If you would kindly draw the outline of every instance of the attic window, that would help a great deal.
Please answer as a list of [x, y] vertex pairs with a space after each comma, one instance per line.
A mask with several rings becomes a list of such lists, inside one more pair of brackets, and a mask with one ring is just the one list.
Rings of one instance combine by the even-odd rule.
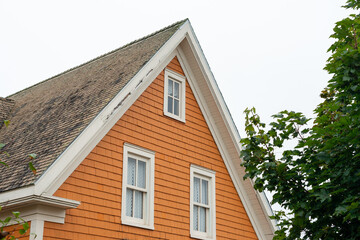
[[185, 122], [185, 77], [179, 74], [168, 69], [165, 69], [164, 84], [164, 114], [177, 120]]

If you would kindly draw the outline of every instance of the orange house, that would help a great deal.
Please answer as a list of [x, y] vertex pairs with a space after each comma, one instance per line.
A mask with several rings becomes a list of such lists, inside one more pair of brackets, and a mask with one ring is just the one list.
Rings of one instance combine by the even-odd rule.
[[[271, 210], [265, 196], [253, 190], [251, 181], [243, 181], [244, 170], [241, 166], [239, 135], [198, 42], [189, 21], [184, 20], [60, 74], [8, 97], [0, 99], [1, 120], [10, 119], [11, 124], [0, 129], [0, 142], [7, 143], [4, 149], [11, 157], [3, 156], [11, 168], [0, 168], [0, 203], [3, 207], [1, 219], [16, 208], [31, 226], [30, 233], [37, 235], [36, 239], [220, 239], [273, 239], [274, 227], [268, 216]], [[27, 169], [28, 153], [37, 153], [37, 158], [33, 160], [37, 175]], [[35, 235], [25, 235], [21, 239], [33, 239]]]

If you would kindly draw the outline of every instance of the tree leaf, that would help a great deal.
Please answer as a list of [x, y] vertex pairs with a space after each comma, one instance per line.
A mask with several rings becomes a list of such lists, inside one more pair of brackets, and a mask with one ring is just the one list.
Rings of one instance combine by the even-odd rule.
[[32, 162], [30, 162], [28, 163], [30, 170], [34, 173], [32, 174], [36, 175], [36, 168], [34, 167]]
[[16, 217], [14, 218], [19, 218], [20, 214], [20, 212], [16, 211], [12, 212], [12, 214]]
[[5, 126], [6, 126], [7, 128], [10, 123], [10, 121], [9, 120], [5, 120], [3, 121]]

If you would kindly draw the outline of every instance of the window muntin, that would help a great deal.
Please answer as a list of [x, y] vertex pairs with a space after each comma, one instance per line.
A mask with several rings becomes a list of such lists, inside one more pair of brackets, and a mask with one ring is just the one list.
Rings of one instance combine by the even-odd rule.
[[123, 164], [123, 180], [122, 203], [121, 219], [123, 224], [146, 228], [150, 229], [154, 229], [154, 167], [155, 153], [149, 150], [140, 147], [125, 143], [124, 145]]
[[168, 69], [165, 69], [164, 88], [164, 114], [175, 119], [185, 122], [185, 77], [179, 74]]
[[195, 165], [191, 165], [190, 172], [190, 229], [191, 237], [202, 239], [216, 239], [216, 227], [215, 204], [215, 172]]

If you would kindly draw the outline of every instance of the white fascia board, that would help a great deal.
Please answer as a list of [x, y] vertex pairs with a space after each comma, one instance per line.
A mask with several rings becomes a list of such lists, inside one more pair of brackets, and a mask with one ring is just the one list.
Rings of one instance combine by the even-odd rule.
[[[185, 53], [180, 49], [181, 63], [187, 77], [204, 116], [213, 135], [222, 157], [233, 181], [239, 196], [242, 201], [251, 221], [256, 233], [260, 239], [267, 239], [268, 237], [266, 233], [262, 230], [262, 223], [259, 222], [253, 204], [248, 197], [248, 194], [244, 185], [245, 184], [251, 184], [250, 180], [246, 182], [242, 180], [239, 170], [236, 166], [240, 166], [241, 160], [239, 156], [241, 148], [240, 143], [240, 137], [223, 98], [214, 78], [190, 25], [190, 30], [187, 38], [188, 42], [196, 59], [209, 88], [213, 99], [216, 103], [217, 108], [227, 129], [222, 129], [220, 130], [213, 117], [214, 116], [209, 115], [210, 111], [206, 103], [210, 101], [202, 95], [201, 88], [197, 86], [194, 76], [191, 72], [192, 67], [187, 64]], [[231, 138], [233, 144], [231, 144], [235, 149], [237, 154], [235, 158], [229, 155], [228, 148], [231, 147], [224, 143], [224, 134], [221, 134], [224, 130], [228, 132]], [[267, 216], [268, 212], [265, 208], [268, 204], [268, 202], [264, 203], [264, 199], [259, 197], [258, 192], [251, 188], [259, 200], [262, 210], [267, 218], [266, 221], [270, 225], [270, 229], [274, 229]]]
[[189, 20], [182, 25], [158, 51], [127, 84], [94, 119], [58, 158], [46, 171], [38, 180], [35, 184], [35, 194], [41, 195], [42, 194], [53, 195], [56, 191], [92, 150], [129, 108], [164, 68], [168, 62], [170, 56], [179, 44], [185, 37], [190, 25]]
[[189, 26], [188, 33], [189, 43], [193, 50], [195, 56], [198, 61], [204, 76], [214, 96], [213, 96], [215, 100], [219, 106], [218, 107], [221, 113], [226, 120], [224, 121], [229, 129], [229, 133], [231, 133], [233, 140], [236, 145], [239, 155], [241, 150], [240, 139], [241, 139], [235, 124], [232, 118], [224, 99], [217, 84], [214, 76], [202, 50], [199, 42], [191, 25], [189, 23], [188, 28]]
[[[29, 221], [39, 223], [37, 227], [30, 232], [35, 233], [39, 236], [42, 236], [42, 231], [41, 226], [43, 226], [42, 222], [46, 221], [50, 222], [61, 223], [63, 224], [65, 221], [65, 217], [66, 209], [76, 208], [80, 203], [80, 202], [72, 200], [51, 196], [42, 196], [33, 195], [19, 198], [0, 203], [3, 207], [0, 213], [0, 218], [4, 219], [7, 217], [14, 217], [12, 213], [14, 211], [20, 212], [20, 217], [25, 221]], [[14, 224], [18, 224], [18, 221], [11, 221], [10, 225]]]
[[266, 239], [263, 234], [261, 230], [260, 223], [256, 219], [256, 215], [254, 211], [250, 201], [246, 193], [247, 192], [242, 183], [239, 175], [235, 168], [231, 158], [228, 153], [227, 148], [223, 142], [223, 140], [221, 132], [218, 128], [213, 118], [209, 113], [210, 112], [206, 104], [207, 101], [202, 94], [199, 87], [197, 87], [196, 81], [193, 81], [194, 77], [191, 72], [190, 67], [186, 62], [185, 57], [181, 57], [181, 61], [184, 65], [183, 69], [186, 69], [187, 78], [204, 117], [215, 141], [219, 151], [231, 178], [234, 185], [246, 211], [257, 235], [261, 239]]
[[4, 210], [9, 209], [14, 209], [18, 207], [18, 206], [33, 205], [44, 205], [51, 206], [63, 209], [75, 208], [81, 203], [78, 201], [72, 200], [58, 197], [54, 196], [49, 196], [29, 195], [31, 196], [26, 196], [9, 200], [0, 203]]
[[30, 186], [23, 187], [18, 189], [8, 191], [1, 193], [0, 194], [0, 204], [11, 200], [33, 195], [35, 193], [35, 189], [34, 185], [30, 185]]

